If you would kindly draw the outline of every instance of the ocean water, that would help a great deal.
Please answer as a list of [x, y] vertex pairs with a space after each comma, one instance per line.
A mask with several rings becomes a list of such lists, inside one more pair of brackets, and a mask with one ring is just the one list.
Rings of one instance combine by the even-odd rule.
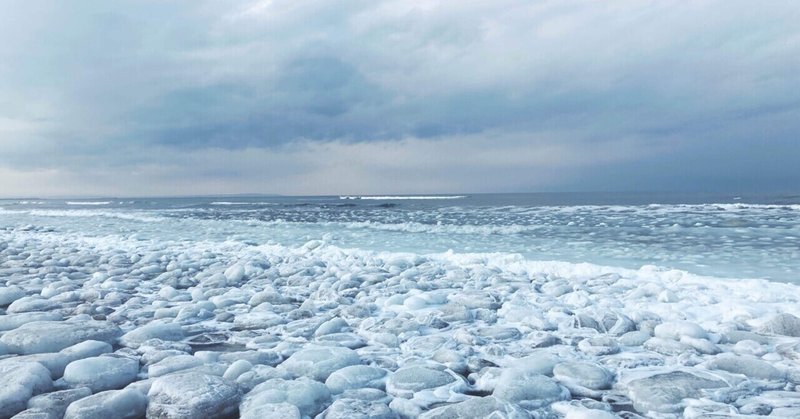
[[91, 238], [116, 237], [140, 240], [234, 242], [298, 246], [315, 239], [343, 249], [429, 254], [446, 252], [518, 254], [529, 260], [586, 263], [634, 269], [647, 265], [724, 278], [755, 278], [800, 283], [800, 195], [783, 194], [759, 195], [625, 193], [545, 193], [418, 196], [340, 196], [318, 197], [242, 196], [183, 198], [131, 198], [40, 200], [0, 200], [0, 228], [8, 231], [43, 227], [51, 237], [66, 234]]

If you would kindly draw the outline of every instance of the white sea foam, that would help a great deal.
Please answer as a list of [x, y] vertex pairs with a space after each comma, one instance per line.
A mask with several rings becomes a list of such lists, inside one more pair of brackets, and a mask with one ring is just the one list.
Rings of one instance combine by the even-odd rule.
[[208, 205], [221, 206], [244, 206], [248, 205], [257, 206], [263, 206], [276, 205], [275, 203], [265, 202], [250, 202], [228, 201], [214, 201]]
[[101, 217], [144, 222], [155, 222], [164, 221], [163, 217], [148, 215], [145, 213], [134, 212], [114, 211], [82, 210], [32, 210], [28, 211], [20, 211], [20, 213], [27, 213], [33, 216], [44, 217], [62, 217], [93, 218]]
[[465, 195], [460, 195], [416, 196], [369, 196], [364, 196], [354, 195], [352, 196], [340, 196], [339, 199], [360, 200], [442, 200], [463, 199], [469, 197]]
[[98, 206], [109, 205], [113, 202], [109, 201], [69, 201], [65, 202], [66, 205], [85, 206]]

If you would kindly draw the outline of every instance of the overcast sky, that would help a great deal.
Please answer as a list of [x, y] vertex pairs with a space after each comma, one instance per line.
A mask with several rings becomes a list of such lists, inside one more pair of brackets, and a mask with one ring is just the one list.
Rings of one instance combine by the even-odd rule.
[[0, 196], [111, 195], [170, 195], [232, 193], [333, 194], [652, 190], [699, 191], [798, 191], [800, 182], [800, 6], [796, 1], [569, 1], [504, 0], [228, 1], [61, 1], [13, 0], [4, 2], [0, 20]]

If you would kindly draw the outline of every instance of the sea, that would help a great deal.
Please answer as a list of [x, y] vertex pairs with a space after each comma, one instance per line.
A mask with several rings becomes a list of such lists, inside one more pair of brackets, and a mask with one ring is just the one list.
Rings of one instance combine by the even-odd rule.
[[648, 266], [722, 278], [751, 278], [800, 284], [800, 194], [634, 193], [530, 193], [516, 194], [373, 195], [297, 196], [240, 196], [62, 199], [0, 199], [0, 230], [8, 241], [16, 232], [33, 231], [57, 241], [61, 235], [72, 240], [89, 239], [208, 243], [235, 242], [256, 246], [265, 244], [296, 247], [315, 240], [336, 248], [425, 255], [443, 253], [466, 254], [509, 254], [536, 261], [556, 261], [635, 269]]

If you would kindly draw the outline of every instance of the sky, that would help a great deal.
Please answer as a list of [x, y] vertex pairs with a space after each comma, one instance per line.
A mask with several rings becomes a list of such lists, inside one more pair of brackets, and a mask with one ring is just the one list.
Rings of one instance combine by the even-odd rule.
[[800, 185], [800, 8], [796, 1], [706, 0], [689, 1], [383, 0], [349, 1], [265, 0], [202, 1], [128, 0], [43, 1], [8, 0], [0, 17], [0, 196], [141, 196], [239, 193], [346, 194], [574, 191], [799, 191]]

